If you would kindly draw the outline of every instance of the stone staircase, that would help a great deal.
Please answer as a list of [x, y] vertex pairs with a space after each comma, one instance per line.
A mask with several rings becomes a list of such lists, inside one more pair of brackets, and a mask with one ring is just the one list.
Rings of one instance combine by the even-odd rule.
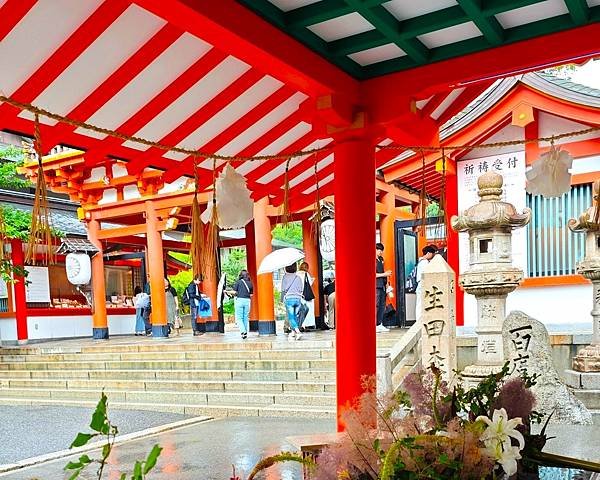
[[[121, 344], [85, 342], [78, 346], [67, 342], [63, 345], [15, 347], [0, 349], [0, 404], [93, 406], [104, 389], [113, 408], [137, 409], [219, 417], [240, 415], [247, 416], [335, 417], [335, 336], [317, 333], [307, 335], [301, 341], [295, 342], [257, 338], [245, 342], [225, 340], [213, 343], [203, 337], [200, 342], [192, 339], [158, 341], [144, 338]], [[402, 334], [398, 332], [378, 335], [378, 348], [389, 348]]]

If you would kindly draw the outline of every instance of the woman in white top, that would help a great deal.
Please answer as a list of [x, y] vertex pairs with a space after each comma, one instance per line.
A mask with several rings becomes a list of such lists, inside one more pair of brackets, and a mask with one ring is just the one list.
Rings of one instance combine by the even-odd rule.
[[[308, 308], [308, 312], [302, 324], [302, 328], [312, 328], [316, 327], [314, 305], [314, 298], [310, 300], [303, 299], [302, 301]], [[307, 262], [302, 262], [299, 267], [299, 271], [297, 273], [302, 279], [303, 285], [306, 280], [304, 279], [308, 278], [308, 283], [311, 287], [314, 282], [314, 278], [309, 274], [309, 266]]]
[[419, 258], [417, 266], [417, 271], [416, 278], [417, 282], [416, 295], [416, 320], [418, 321], [422, 314], [422, 277], [425, 269], [428, 264], [437, 252], [437, 248], [433, 245], [426, 245], [422, 250], [423, 256]]

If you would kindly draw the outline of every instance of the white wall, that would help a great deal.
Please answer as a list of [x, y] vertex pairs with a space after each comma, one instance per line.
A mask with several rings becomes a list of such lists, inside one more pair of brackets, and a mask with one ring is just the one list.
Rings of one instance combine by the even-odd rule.
[[16, 321], [15, 317], [11, 317], [7, 318], [0, 318], [0, 341], [13, 341], [13, 342], [17, 340]]
[[[556, 286], [519, 288], [512, 293], [508, 295], [506, 310], [507, 314], [514, 310], [519, 310], [547, 325], [568, 324], [576, 324], [589, 323], [591, 331], [592, 325], [592, 318], [590, 314], [592, 307], [592, 285], [584, 285]], [[477, 317], [476, 301], [474, 296], [465, 293], [465, 326], [475, 326]]]
[[[77, 316], [34, 316], [28, 317], [28, 333], [30, 339], [45, 339], [60, 338], [83, 337], [91, 337], [92, 333], [92, 315], [79, 315]], [[135, 329], [135, 315], [109, 315], [109, 334], [133, 334]]]

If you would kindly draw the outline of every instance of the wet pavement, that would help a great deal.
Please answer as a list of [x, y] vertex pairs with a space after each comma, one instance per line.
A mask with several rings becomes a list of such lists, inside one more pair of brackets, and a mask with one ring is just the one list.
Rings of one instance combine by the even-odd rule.
[[[117, 445], [114, 450], [111, 462], [104, 478], [110, 480], [119, 478], [121, 473], [131, 473], [135, 461], [146, 457], [153, 445], [158, 443], [164, 449], [153, 472], [148, 476], [148, 480], [228, 480], [231, 476], [233, 463], [242, 479], [246, 477], [253, 467], [261, 458], [285, 450], [295, 450], [286, 440], [288, 436], [335, 431], [335, 421], [327, 419], [263, 418], [230, 418], [200, 423]], [[72, 458], [68, 457], [0, 475], [1, 479], [22, 480], [60, 480], [70, 478], [62, 469]], [[271, 468], [269, 474], [263, 477], [268, 479], [297, 480], [302, 478], [300, 466], [289, 464], [282, 464]], [[79, 477], [83, 479], [96, 478], [94, 468], [87, 475]], [[100, 452], [87, 452], [90, 457], [97, 458]]]
[[[93, 408], [77, 407], [47, 406], [11, 406], [1, 405], [0, 410], [0, 465], [12, 463], [32, 457], [67, 449], [78, 433], [89, 431], [88, 427], [93, 412]], [[147, 411], [110, 409], [110, 416], [111, 422], [117, 425], [121, 434], [126, 434], [180, 420], [191, 417], [180, 414], [164, 413]]]

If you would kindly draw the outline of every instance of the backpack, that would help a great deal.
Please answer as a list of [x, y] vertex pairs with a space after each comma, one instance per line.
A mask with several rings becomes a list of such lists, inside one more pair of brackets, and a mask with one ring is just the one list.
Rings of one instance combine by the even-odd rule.
[[186, 288], [183, 293], [182, 296], [182, 301], [183, 305], [188, 306], [190, 305], [190, 298], [189, 293], [187, 288]]
[[417, 263], [409, 275], [406, 279], [405, 284], [405, 292], [410, 293], [415, 293], [417, 288], [418, 282], [417, 278], [418, 262]]

